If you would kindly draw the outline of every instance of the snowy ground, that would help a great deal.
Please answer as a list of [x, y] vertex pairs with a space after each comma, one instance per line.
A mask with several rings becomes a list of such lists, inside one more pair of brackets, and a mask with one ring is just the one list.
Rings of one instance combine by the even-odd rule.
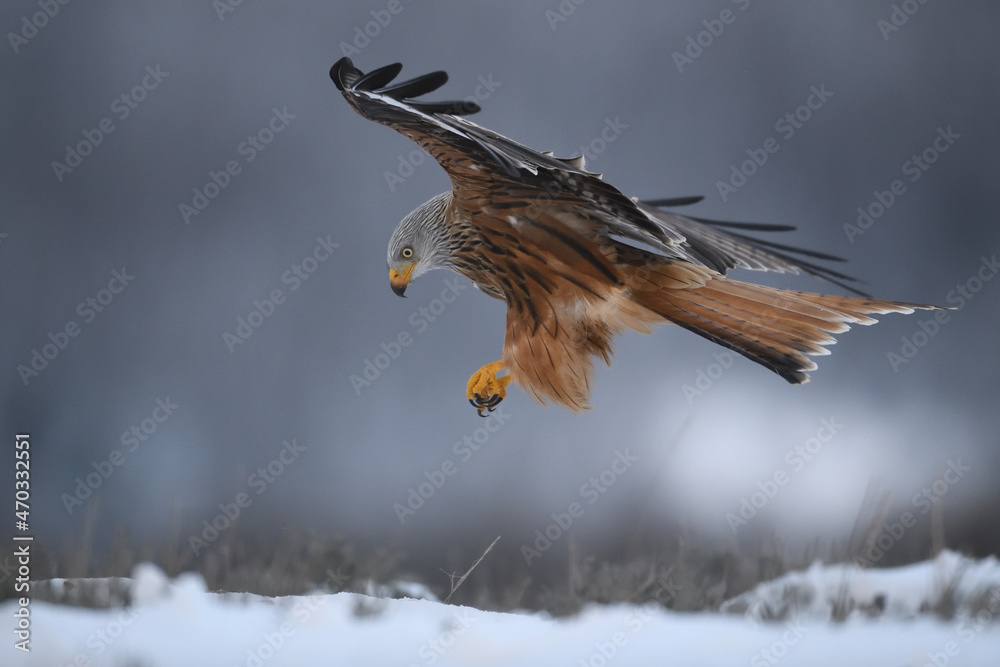
[[[883, 666], [1000, 665], [1000, 564], [994, 559], [973, 562], [946, 551], [936, 561], [890, 570], [864, 570], [851, 566], [819, 566], [785, 576], [727, 602], [722, 613], [674, 613], [657, 606], [593, 606], [573, 618], [556, 620], [536, 613], [498, 613], [444, 604], [432, 599], [388, 599], [349, 593], [322, 594], [277, 598], [207, 592], [200, 577], [186, 574], [170, 582], [155, 566], [139, 566], [132, 580], [102, 580], [98, 585], [127, 589], [134, 603], [128, 608], [88, 609], [44, 602], [31, 603], [31, 654], [15, 650], [11, 632], [5, 632], [0, 665], [112, 665], [120, 667], [184, 666], [385, 665], [563, 665], [596, 667], [638, 665], [864, 665]], [[0, 605], [0, 616], [10, 623], [18, 602], [9, 600]], [[942, 620], [941, 609], [954, 611], [950, 620]], [[59, 590], [63, 581], [48, 583]]]

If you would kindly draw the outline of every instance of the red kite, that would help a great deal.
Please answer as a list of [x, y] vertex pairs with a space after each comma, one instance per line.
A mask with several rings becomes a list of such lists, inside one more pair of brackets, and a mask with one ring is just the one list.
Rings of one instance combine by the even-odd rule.
[[448, 75], [441, 70], [390, 86], [403, 67], [397, 63], [364, 74], [346, 56], [331, 67], [331, 78], [355, 111], [412, 139], [435, 158], [451, 178], [452, 189], [429, 200], [404, 218], [391, 237], [387, 258], [392, 290], [402, 297], [410, 281], [432, 269], [449, 268], [468, 278], [482, 291], [507, 303], [506, 334], [500, 361], [487, 364], [471, 376], [466, 397], [483, 417], [505, 397], [507, 385], [514, 380], [539, 402], [553, 401], [575, 411], [587, 409], [595, 355], [609, 364], [615, 335], [630, 328], [647, 334], [656, 324], [674, 323], [741, 354], [796, 384], [804, 383], [816, 365], [807, 355], [825, 355], [834, 335], [848, 330], [850, 324], [872, 325], [871, 313], [908, 313], [933, 306], [784, 290], [732, 280], [724, 276], [732, 267], [814, 275], [861, 295], [843, 282], [852, 278], [804, 259], [839, 260], [832, 256], [747, 237], [740, 230], [785, 231], [788, 226], [718, 222], [661, 210], [693, 203], [701, 198], [642, 201], [627, 196], [586, 168], [582, 157], [567, 159], [534, 150], [462, 118], [480, 110], [474, 102], [424, 102], [413, 99], [444, 86]]

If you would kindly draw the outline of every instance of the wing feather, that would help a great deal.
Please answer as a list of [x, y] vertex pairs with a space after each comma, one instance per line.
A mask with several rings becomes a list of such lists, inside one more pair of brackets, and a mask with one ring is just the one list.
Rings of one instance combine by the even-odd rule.
[[833, 256], [747, 236], [735, 230], [761, 232], [790, 230], [790, 226], [724, 222], [673, 213], [659, 208], [685, 206], [701, 201], [700, 196], [644, 201], [629, 198], [585, 168], [583, 158], [559, 158], [548, 152], [539, 152], [461, 117], [481, 111], [477, 103], [464, 101], [426, 102], [413, 99], [437, 90], [447, 82], [449, 76], [440, 70], [392, 85], [403, 67], [397, 63], [364, 74], [346, 56], [333, 65], [329, 74], [350, 105], [362, 116], [390, 127], [415, 141], [438, 161], [451, 177], [456, 204], [472, 216], [483, 213], [504, 219], [554, 217], [563, 214], [588, 227], [589, 237], [611, 236], [643, 246], [665, 257], [684, 259], [724, 274], [735, 267], [816, 276], [857, 294], [865, 294], [848, 284], [855, 279], [807, 260], [843, 261]]
[[481, 208], [491, 200], [478, 199], [483, 191], [506, 190], [509, 197], [527, 207], [576, 207], [588, 213], [597, 230], [645, 243], [664, 253], [685, 239], [670, 228], [657, 223], [632, 200], [597, 175], [584, 170], [581, 158], [560, 159], [532, 149], [460, 117], [480, 111], [478, 105], [462, 102], [427, 103], [413, 101], [411, 97], [436, 90], [448, 79], [443, 72], [437, 72], [393, 86], [388, 86], [401, 69], [400, 65], [390, 65], [366, 74], [358, 70], [346, 56], [333, 65], [329, 75], [355, 111], [369, 119], [392, 128], [415, 141], [435, 158], [451, 177], [456, 201], [475, 199], [474, 205]]
[[803, 273], [820, 278], [861, 296], [869, 296], [849, 284], [857, 280], [835, 270], [812, 263], [802, 256], [826, 261], [843, 262], [843, 258], [828, 254], [751, 237], [728, 229], [743, 229], [763, 232], [795, 230], [793, 226], [752, 223], [739, 223], [716, 221], [660, 210], [658, 206], [664, 206], [671, 200], [658, 200], [650, 202], [639, 202], [639, 206], [665, 226], [674, 230], [685, 238], [674, 256], [709, 267], [724, 275], [731, 269], [735, 268], [797, 274]]

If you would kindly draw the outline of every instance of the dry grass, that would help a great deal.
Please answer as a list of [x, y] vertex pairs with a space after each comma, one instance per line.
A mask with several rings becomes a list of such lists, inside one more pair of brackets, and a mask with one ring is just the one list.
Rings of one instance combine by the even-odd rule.
[[[177, 545], [136, 544], [123, 532], [100, 559], [82, 544], [74, 542], [57, 555], [37, 542], [33, 567], [38, 581], [33, 586], [32, 598], [91, 607], [117, 606], [130, 603], [127, 579], [140, 562], [154, 562], [171, 577], [190, 571], [200, 573], [209, 589], [218, 592], [247, 592], [270, 596], [305, 594], [314, 590], [344, 591], [402, 597], [394, 582], [416, 582], [425, 585], [440, 598], [458, 604], [499, 611], [519, 609], [544, 610], [558, 616], [574, 614], [589, 603], [656, 603], [670, 609], [689, 611], [715, 609], [726, 598], [791, 568], [777, 556], [751, 558], [732, 552], [712, 554], [677, 540], [673, 548], [612, 561], [585, 554], [571, 543], [564, 558], [548, 553], [546, 567], [526, 568], [516, 551], [498, 552], [496, 539], [470, 566], [466, 558], [458, 576], [439, 570], [421, 574], [405, 569], [405, 555], [382, 550], [362, 553], [345, 542], [312, 535], [287, 534], [279, 541], [253, 542], [223, 537], [197, 559], [181, 556]], [[8, 582], [4, 582], [4, 598], [13, 596]], [[113, 579], [101, 585], [88, 579]], [[57, 577], [66, 581], [45, 581]]]
[[[77, 539], [56, 550], [37, 541], [33, 550], [33, 577], [42, 580], [58, 577], [73, 580], [59, 585], [40, 582], [34, 586], [33, 599], [100, 607], [129, 603], [127, 581], [97, 587], [84, 578], [128, 577], [137, 563], [153, 562], [172, 578], [184, 572], [199, 572], [210, 590], [221, 592], [247, 592], [270, 596], [293, 595], [319, 590], [356, 592], [385, 597], [404, 596], [395, 582], [421, 583], [447, 602], [489, 610], [544, 610], [556, 616], [573, 615], [589, 604], [651, 603], [677, 611], [717, 610], [724, 601], [790, 571], [804, 568], [817, 559], [833, 562], [851, 562], [877, 537], [889, 512], [889, 498], [874, 486], [859, 514], [851, 541], [822, 553], [818, 545], [791, 556], [778, 538], [752, 551], [735, 546], [722, 550], [706, 550], [693, 538], [663, 538], [654, 543], [624, 542], [620, 551], [600, 555], [584, 553], [569, 536], [529, 568], [512, 540], [496, 540], [483, 551], [481, 545], [474, 554], [446, 550], [446, 567], [411, 561], [405, 554], [382, 549], [362, 552], [346, 542], [317, 534], [283, 533], [280, 539], [241, 537], [237, 530], [229, 531], [195, 558], [179, 530], [172, 531], [158, 544], [137, 543], [124, 531], [100, 554], [94, 549], [94, 510], [90, 512]], [[891, 566], [924, 559], [941, 546], [943, 532], [939, 522], [933, 536], [915, 531], [875, 567]], [[944, 582], [937, 602], [926, 611], [947, 619], [955, 615], [954, 582]], [[855, 609], [845, 594], [835, 610], [834, 618], [846, 618]], [[981, 605], [997, 607], [998, 591], [984, 591]], [[0, 599], [14, 596], [10, 578], [0, 583]], [[878, 616], [883, 610], [876, 606], [861, 612]]]

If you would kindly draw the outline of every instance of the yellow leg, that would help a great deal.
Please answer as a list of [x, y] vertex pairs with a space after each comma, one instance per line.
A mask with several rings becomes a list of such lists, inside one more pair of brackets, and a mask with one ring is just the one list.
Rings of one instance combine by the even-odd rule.
[[492, 413], [498, 404], [505, 398], [507, 385], [511, 382], [512, 378], [509, 374], [498, 378], [496, 374], [504, 369], [502, 362], [498, 361], [483, 366], [471, 376], [467, 388], [467, 397], [480, 416], [485, 417], [484, 409]]

